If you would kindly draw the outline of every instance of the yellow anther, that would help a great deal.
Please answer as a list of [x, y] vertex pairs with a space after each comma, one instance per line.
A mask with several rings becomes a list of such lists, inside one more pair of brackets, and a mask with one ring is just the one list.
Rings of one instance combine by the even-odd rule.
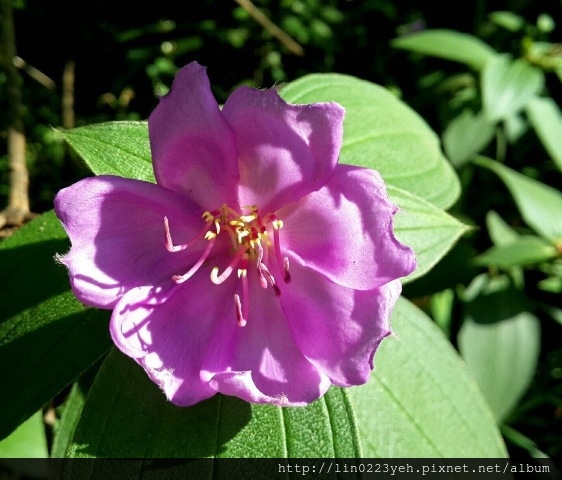
[[207, 231], [204, 237], [207, 240], [211, 240], [215, 238], [216, 238], [217, 234], [213, 232], [209, 231]]
[[237, 273], [238, 277], [239, 278], [246, 277], [247, 275], [247, 269], [238, 269]]
[[278, 219], [277, 219], [272, 222], [272, 224], [273, 228], [277, 230], [278, 230], [283, 227], [283, 221]]
[[240, 220], [242, 220], [242, 222], [249, 223], [250, 223], [256, 219], [257, 217], [257, 215], [253, 214], [249, 215], [240, 216]]
[[203, 219], [208, 222], [209, 221], [213, 220], [215, 218], [209, 211], [205, 211], [202, 216]]

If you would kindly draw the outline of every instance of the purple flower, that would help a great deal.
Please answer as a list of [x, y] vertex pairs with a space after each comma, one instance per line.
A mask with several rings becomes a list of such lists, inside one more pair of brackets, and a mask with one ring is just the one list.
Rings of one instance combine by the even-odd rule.
[[59, 260], [68, 267], [74, 293], [84, 304], [113, 310], [109, 331], [117, 347], [138, 362], [174, 404], [188, 407], [220, 392], [252, 402], [303, 406], [321, 397], [331, 385], [350, 386], [368, 381], [376, 349], [390, 332], [389, 315], [402, 288], [398, 279], [415, 270], [415, 254], [395, 239], [391, 223], [397, 208], [389, 201], [381, 175], [369, 169], [337, 164], [343, 133], [344, 108], [334, 103], [289, 105], [273, 89], [262, 91], [242, 86], [233, 92], [221, 110], [212, 95], [205, 68], [194, 62], [179, 71], [169, 93], [162, 98], [147, 122], [157, 184], [112, 176], [89, 177], [57, 193], [55, 208], [72, 242], [71, 250]]

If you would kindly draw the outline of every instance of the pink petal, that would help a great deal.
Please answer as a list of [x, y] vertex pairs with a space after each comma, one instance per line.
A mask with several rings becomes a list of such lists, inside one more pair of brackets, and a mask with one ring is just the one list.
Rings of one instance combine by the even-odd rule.
[[236, 205], [236, 189], [239, 177], [234, 134], [223, 117], [211, 90], [205, 68], [193, 61], [178, 72], [168, 94], [161, 98], [159, 103], [148, 119], [150, 141], [156, 180], [160, 185], [187, 195], [205, 210], [212, 210], [226, 203], [232, 206]]
[[367, 291], [354, 290], [333, 283], [309, 268], [297, 266], [293, 271], [291, 283], [284, 288], [280, 301], [295, 340], [300, 350], [317, 369], [326, 374], [335, 385], [346, 387], [365, 383], [369, 379], [373, 366], [373, 358], [375, 351], [382, 340], [391, 333], [389, 319], [391, 311], [401, 291], [401, 283], [396, 280], [373, 290]]
[[336, 103], [319, 103], [311, 105], [290, 105], [281, 99], [274, 89], [263, 91], [240, 86], [228, 99], [223, 109], [223, 114], [235, 132], [239, 158], [240, 180], [239, 198], [241, 205], [258, 205], [262, 211], [273, 211], [321, 187], [331, 175], [336, 165], [342, 141], [344, 109]]
[[237, 328], [232, 300], [233, 283], [218, 286], [211, 284], [208, 274], [200, 273], [191, 280], [167, 290], [150, 287], [138, 287], [125, 294], [115, 308], [111, 319], [110, 328], [111, 335], [116, 346], [127, 355], [135, 359], [145, 370], [151, 379], [161, 387], [170, 401], [179, 406], [190, 406], [216, 394], [216, 390], [210, 387], [201, 377], [201, 363], [210, 345], [220, 341], [223, 347], [228, 347], [224, 342], [224, 337], [229, 334], [226, 319], [230, 319], [232, 324], [231, 329]]
[[174, 242], [183, 243], [196, 236], [205, 224], [201, 216], [201, 210], [184, 197], [151, 183], [111, 176], [99, 176], [84, 179], [73, 185], [60, 191], [55, 198], [55, 210], [70, 238], [72, 247], [60, 260], [69, 270], [72, 289], [79, 300], [86, 304], [102, 308], [112, 308], [126, 291], [134, 287], [144, 285], [155, 285], [171, 281], [172, 275], [185, 273], [186, 267], [193, 264], [194, 260], [205, 246], [205, 240], [182, 252], [171, 253], [166, 250], [164, 236], [164, 216], [168, 217]]
[[[292, 405], [305, 405], [319, 398], [326, 392], [330, 385], [328, 377], [322, 373], [306, 359], [297, 346], [297, 340], [291, 332], [277, 297], [271, 288], [262, 289], [254, 271], [249, 271], [249, 316], [246, 326], [225, 331], [222, 340], [223, 344], [216, 342], [207, 353], [207, 357], [204, 363], [204, 378], [208, 379], [211, 386], [221, 393], [237, 396], [249, 402], [274, 404], [283, 406]], [[229, 345], [228, 349], [224, 350], [224, 345]]]
[[276, 215], [285, 223], [280, 232], [282, 248], [294, 254], [296, 262], [320, 272], [334, 282], [346, 287], [363, 290], [371, 290], [412, 272], [416, 265], [414, 253], [394, 237], [392, 222], [397, 207], [388, 199], [383, 181], [378, 173], [373, 170], [339, 164], [333, 176], [325, 187], [280, 210]]

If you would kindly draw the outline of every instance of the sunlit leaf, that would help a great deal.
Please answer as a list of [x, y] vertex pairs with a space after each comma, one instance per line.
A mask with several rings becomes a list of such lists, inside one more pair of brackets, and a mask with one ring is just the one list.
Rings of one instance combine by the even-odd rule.
[[494, 246], [475, 258], [475, 262], [479, 265], [490, 265], [505, 268], [516, 266], [523, 266], [535, 264], [555, 258], [558, 252], [552, 243], [545, 240], [540, 237], [532, 235], [522, 235], [507, 244]]
[[488, 145], [494, 136], [495, 130], [494, 124], [487, 119], [482, 111], [475, 115], [469, 110], [464, 110], [462, 113], [451, 121], [443, 133], [443, 145], [448, 158], [457, 168], [465, 164], [472, 156], [481, 151]]
[[345, 107], [344, 139], [340, 157], [341, 162], [375, 169], [381, 173], [386, 183], [412, 193], [442, 208], [449, 208], [458, 197], [460, 190], [457, 176], [441, 152], [439, 139], [422, 118], [404, 103], [383, 87], [351, 76], [338, 74], [311, 74], [289, 83], [281, 91], [281, 95], [290, 103], [310, 103], [326, 101], [335, 101]]
[[402, 37], [396, 38], [391, 41], [391, 45], [396, 48], [399, 48], [426, 55], [434, 56], [453, 61], [464, 63], [477, 70], [481, 70], [486, 62], [496, 54], [493, 48], [478, 38], [464, 33], [445, 29], [431, 29], [418, 32]]
[[42, 412], [38, 411], [23, 423], [13, 432], [6, 438], [0, 441], [0, 458], [47, 458], [48, 456], [46, 432]]
[[[537, 363], [540, 347], [540, 325], [538, 319], [531, 313], [513, 308], [512, 312], [503, 312], [495, 308], [500, 298], [513, 305], [515, 297], [518, 293], [512, 289], [495, 292], [481, 297], [469, 307], [458, 337], [459, 348], [462, 355], [479, 384], [498, 421], [503, 421], [516, 405], [528, 387], [533, 377]], [[490, 322], [495, 313], [496, 321]], [[524, 304], [524, 298], [519, 303]]]
[[417, 260], [418, 268], [403, 281], [408, 282], [420, 277], [426, 273], [448, 252], [463, 233], [467, 231], [469, 227], [463, 224], [450, 215], [424, 200], [400, 189], [389, 186], [388, 191], [390, 197], [401, 209], [394, 219], [394, 227], [397, 238], [415, 251]]
[[370, 381], [363, 386], [351, 388], [351, 395], [355, 404], [364, 455], [371, 458], [460, 457], [506, 457], [506, 450], [492, 415], [474, 380], [464, 364], [443, 333], [422, 311], [401, 297], [393, 313], [392, 324], [396, 336], [385, 339], [375, 357], [375, 370]]
[[525, 222], [539, 234], [545, 238], [555, 243], [562, 240], [562, 192], [509, 168], [495, 161], [480, 156], [474, 161], [479, 165], [494, 171], [503, 181], [511, 193]]
[[489, 14], [489, 18], [493, 23], [506, 29], [512, 32], [515, 32], [521, 29], [525, 23], [525, 19], [519, 15], [509, 11], [496, 11]]
[[493, 242], [497, 246], [504, 246], [516, 240], [520, 235], [502, 219], [497, 212], [491, 210], [486, 213], [486, 225], [490, 236]]
[[65, 139], [77, 152], [96, 175], [104, 174], [115, 175], [154, 182], [154, 176], [152, 167], [147, 125], [146, 122], [123, 121], [97, 124], [67, 130], [61, 133]]
[[556, 102], [550, 98], [543, 98], [535, 97], [527, 104], [526, 109], [529, 119], [544, 147], [556, 164], [558, 169], [562, 171], [562, 114]]
[[487, 62], [481, 76], [484, 109], [489, 119], [495, 121], [507, 118], [521, 110], [541, 89], [544, 83], [544, 77], [542, 71], [521, 60], [513, 60], [505, 55], [494, 57]]

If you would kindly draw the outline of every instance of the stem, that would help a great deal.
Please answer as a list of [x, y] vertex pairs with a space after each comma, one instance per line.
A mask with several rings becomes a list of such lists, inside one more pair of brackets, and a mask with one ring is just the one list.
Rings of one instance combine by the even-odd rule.
[[6, 76], [8, 131], [8, 149], [10, 172], [10, 190], [7, 208], [0, 215], [0, 227], [6, 224], [13, 225], [20, 225], [31, 217], [28, 192], [29, 177], [26, 162], [26, 141], [22, 117], [22, 93], [21, 88], [22, 80], [19, 72], [14, 63], [16, 52], [13, 14], [10, 0], [0, 0], [0, 64], [5, 72]]
[[247, 11], [250, 16], [273, 36], [279, 40], [284, 45], [294, 54], [298, 56], [304, 56], [304, 51], [303, 47], [284, 31], [270, 20], [266, 15], [249, 0], [235, 0], [241, 7]]

